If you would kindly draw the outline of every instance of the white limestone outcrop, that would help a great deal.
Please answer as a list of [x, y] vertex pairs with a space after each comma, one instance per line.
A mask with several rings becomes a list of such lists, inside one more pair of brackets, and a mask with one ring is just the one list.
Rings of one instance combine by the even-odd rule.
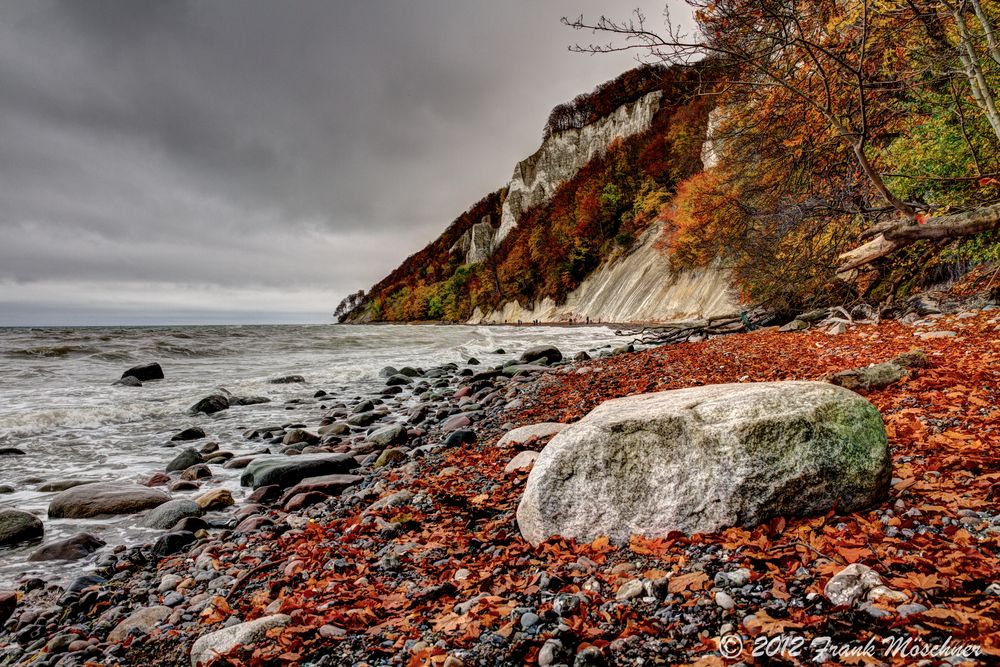
[[695, 270], [676, 271], [671, 266], [668, 256], [655, 246], [663, 227], [663, 223], [656, 223], [647, 230], [630, 253], [607, 262], [590, 274], [577, 289], [570, 293], [564, 304], [558, 305], [549, 297], [539, 302], [532, 308], [524, 308], [513, 300], [499, 310], [484, 314], [478, 308], [470, 320], [469, 324], [531, 322], [535, 320], [546, 322], [582, 321], [589, 317], [591, 321], [622, 323], [635, 322], [662, 322], [713, 317], [738, 311], [738, 299], [731, 287], [729, 272], [716, 266]]
[[608, 116], [578, 129], [570, 129], [555, 133], [545, 140], [534, 154], [518, 163], [508, 186], [508, 193], [502, 209], [501, 223], [494, 244], [499, 244], [517, 224], [523, 213], [549, 199], [561, 183], [570, 179], [587, 163], [604, 152], [613, 141], [635, 135], [648, 129], [656, 112], [660, 106], [662, 91], [654, 91], [631, 103], [623, 105]]

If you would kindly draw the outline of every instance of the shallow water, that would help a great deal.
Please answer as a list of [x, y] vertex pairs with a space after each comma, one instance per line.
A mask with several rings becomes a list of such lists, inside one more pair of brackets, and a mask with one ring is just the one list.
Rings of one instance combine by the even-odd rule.
[[[156, 532], [138, 527], [136, 516], [88, 520], [45, 520], [48, 503], [55, 494], [36, 491], [45, 482], [70, 479], [140, 481], [164, 467], [178, 450], [166, 447], [172, 435], [186, 426], [201, 425], [209, 436], [192, 446], [214, 441], [237, 455], [261, 450], [261, 444], [244, 440], [241, 432], [252, 427], [303, 421], [315, 426], [323, 405], [381, 388], [378, 370], [387, 365], [431, 366], [448, 362], [463, 363], [472, 355], [485, 364], [495, 364], [534, 345], [551, 342], [567, 354], [622, 342], [606, 327], [531, 327], [282, 325], [278, 326], [235, 326], [0, 329], [0, 447], [18, 447], [27, 456], [0, 456], [0, 485], [14, 486], [14, 494], [0, 495], [0, 506], [31, 511], [46, 521], [45, 543], [87, 531], [104, 538], [110, 545], [154, 540]], [[9, 584], [26, 574], [54, 577], [74, 575], [86, 567], [77, 563], [25, 563], [39, 543], [0, 549], [0, 585]], [[235, 407], [212, 416], [187, 416], [186, 409], [219, 386], [238, 396], [268, 396], [272, 403]], [[137, 388], [111, 386], [126, 368], [151, 361], [161, 362], [166, 378]], [[238, 487], [239, 471], [213, 466], [214, 478], [206, 481], [199, 492], [172, 494], [176, 497], [193, 496], [221, 485], [232, 490], [237, 500], [247, 492]], [[308, 384], [271, 385], [268, 379], [291, 374], [304, 375]], [[286, 400], [311, 396], [319, 388], [332, 395], [321, 400], [286, 406]], [[492, 354], [496, 348], [505, 348], [507, 355]]]

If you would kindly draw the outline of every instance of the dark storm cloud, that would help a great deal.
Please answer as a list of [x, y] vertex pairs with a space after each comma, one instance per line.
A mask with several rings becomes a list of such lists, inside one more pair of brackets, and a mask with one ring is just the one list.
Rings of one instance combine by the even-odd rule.
[[[132, 308], [143, 313], [213, 312], [328, 313], [342, 294], [369, 285], [442, 230], [460, 211], [507, 179], [515, 162], [536, 149], [547, 110], [634, 64], [628, 56], [594, 58], [568, 53], [565, 46], [581, 37], [558, 23], [559, 16], [626, 10], [604, 0], [473, 2], [468, 0], [275, 2], [268, 0], [8, 0], [0, 14], [0, 324], [34, 318], [41, 309], [102, 313]], [[663, 2], [640, 3], [657, 22]]]

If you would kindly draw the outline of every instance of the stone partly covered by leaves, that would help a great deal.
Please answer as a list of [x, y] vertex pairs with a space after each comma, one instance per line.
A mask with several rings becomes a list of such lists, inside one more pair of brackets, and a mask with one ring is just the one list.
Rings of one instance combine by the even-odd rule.
[[861, 368], [846, 370], [834, 374], [828, 379], [832, 383], [853, 390], [862, 390], [866, 391], [883, 388], [895, 383], [912, 374], [912, 369], [927, 367], [929, 362], [923, 350], [916, 349], [900, 355], [890, 361]]
[[228, 653], [238, 646], [250, 644], [265, 637], [269, 629], [287, 626], [291, 620], [289, 616], [282, 614], [276, 614], [247, 622], [234, 625], [203, 635], [193, 645], [190, 658], [192, 667], [209, 664], [217, 658]]
[[521, 533], [535, 545], [554, 535], [588, 541], [603, 535], [622, 541], [635, 534], [656, 538], [678, 531], [690, 533], [712, 532], [732, 526], [755, 526], [774, 517], [801, 516], [824, 512], [836, 505], [847, 512], [863, 508], [886, 496], [891, 475], [886, 435], [880, 414], [867, 400], [842, 388], [813, 381], [714, 385], [609, 400], [550, 441], [532, 469], [517, 515]]

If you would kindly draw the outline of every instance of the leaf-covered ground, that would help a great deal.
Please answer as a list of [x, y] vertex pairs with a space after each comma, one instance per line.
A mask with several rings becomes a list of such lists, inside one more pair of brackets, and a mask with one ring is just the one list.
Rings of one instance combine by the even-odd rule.
[[[292, 625], [223, 660], [233, 664], [406, 664], [410, 665], [639, 664], [809, 663], [814, 652], [753, 657], [754, 638], [779, 635], [862, 644], [871, 638], [910, 637], [932, 644], [949, 640], [982, 646], [981, 664], [1000, 655], [1000, 507], [1000, 343], [1000, 311], [946, 316], [915, 326], [892, 322], [854, 327], [844, 334], [758, 332], [616, 356], [550, 372], [522, 396], [522, 406], [479, 432], [480, 442], [425, 459], [416, 475], [393, 470], [362, 504], [348, 504], [275, 537], [264, 533], [250, 549], [216, 556], [229, 565], [240, 560], [245, 574], [227, 602], [219, 597], [202, 614], [206, 632], [233, 615], [246, 619], [278, 612], [291, 614]], [[895, 474], [889, 499], [865, 512], [774, 521], [752, 530], [734, 528], [717, 534], [643, 539], [616, 546], [601, 538], [587, 546], [552, 540], [534, 550], [519, 537], [513, 514], [528, 474], [503, 472], [518, 449], [494, 445], [506, 427], [543, 421], [573, 421], [604, 400], [625, 395], [714, 383], [820, 378], [832, 372], [882, 362], [918, 346], [928, 353], [930, 367], [868, 397], [885, 416]], [[851, 562], [868, 565], [907, 600], [870, 604], [864, 609], [832, 608], [822, 593], [828, 578]], [[136, 649], [131, 659], [153, 655], [160, 661], [183, 660], [190, 637], [174, 636]], [[721, 658], [718, 637], [731, 631], [743, 634], [745, 650], [738, 658]], [[913, 658], [877, 655], [832, 657], [833, 663], [914, 663]], [[366, 511], [369, 501], [402, 491], [398, 505]], [[636, 579], [645, 585], [636, 598], [618, 599], [622, 585]], [[724, 575], [745, 568], [750, 572], [749, 583], [727, 586]], [[896, 608], [903, 603], [928, 609], [905, 617]], [[720, 590], [735, 604], [731, 610], [717, 602]]]

